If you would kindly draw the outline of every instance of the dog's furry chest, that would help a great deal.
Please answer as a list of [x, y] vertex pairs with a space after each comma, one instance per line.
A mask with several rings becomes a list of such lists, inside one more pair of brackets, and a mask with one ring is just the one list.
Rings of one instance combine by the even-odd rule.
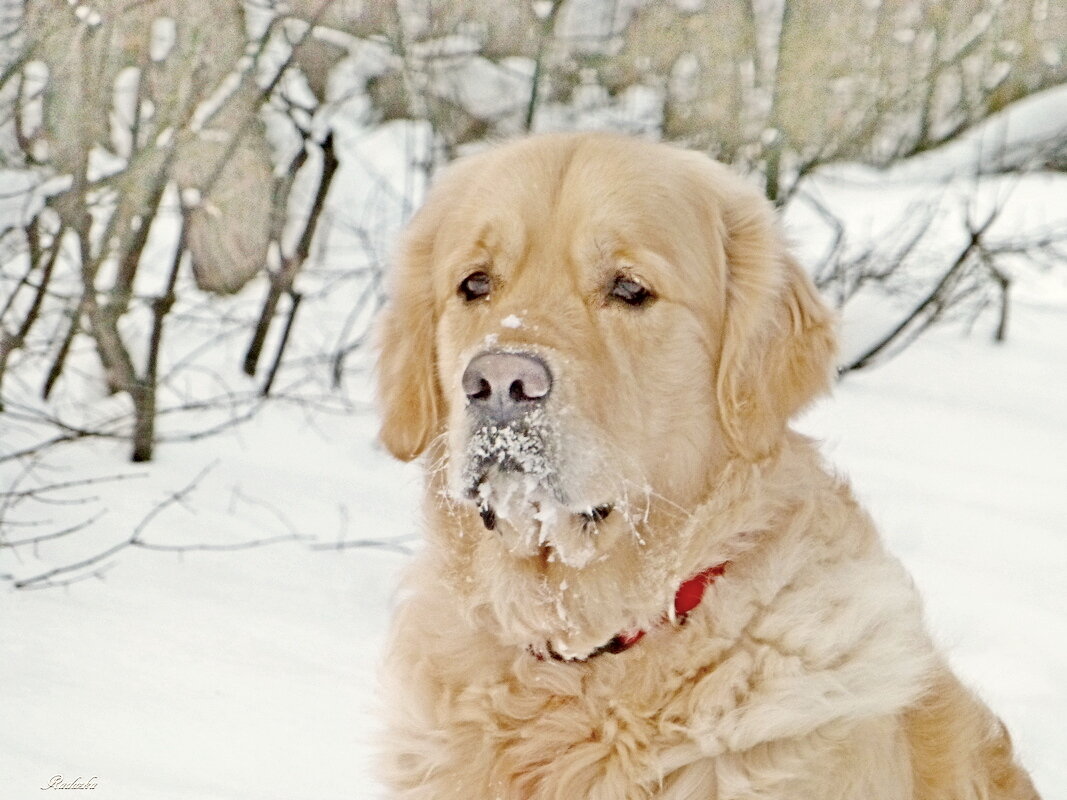
[[520, 649], [498, 646], [487, 633], [467, 626], [438, 600], [413, 598], [401, 622], [432, 640], [402, 656], [423, 688], [421, 701], [411, 697], [407, 719], [393, 730], [406, 741], [401, 749], [424, 761], [420, 786], [438, 785], [439, 793], [414, 791], [404, 797], [611, 798], [689, 797], [685, 785], [710, 770], [723, 798], [745, 793], [760, 781], [777, 780], [788, 761], [797, 779], [798, 757], [809, 768], [841, 758], [835, 736], [878, 752], [900, 747], [891, 728], [864, 739], [854, 731], [884, 724], [921, 694], [933, 666], [914, 594], [896, 563], [880, 555], [821, 567], [819, 576], [795, 575], [789, 583], [775, 587], [761, 585], [757, 575], [740, 574], [683, 627], [657, 629], [626, 653], [600, 655], [582, 664], [540, 660]]

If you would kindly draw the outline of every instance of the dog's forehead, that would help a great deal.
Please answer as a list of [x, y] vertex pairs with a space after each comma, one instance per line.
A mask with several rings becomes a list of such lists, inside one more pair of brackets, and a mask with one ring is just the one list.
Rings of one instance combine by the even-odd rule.
[[688, 264], [700, 264], [702, 273], [716, 260], [715, 253], [721, 246], [715, 221], [718, 213], [686, 153], [655, 143], [596, 136], [592, 137], [540, 137], [486, 152], [460, 163], [450, 176], [451, 211], [438, 233], [438, 256], [444, 261], [472, 263], [481, 259], [512, 263], [548, 252], [554, 257], [565, 256], [579, 262], [635, 257], [641, 252], [658, 254], [660, 265], [683, 268]]
[[672, 165], [683, 154], [665, 145], [608, 137], [549, 137], [529, 139], [485, 153], [471, 160], [463, 178], [471, 192], [469, 199], [499, 208], [511, 207], [529, 219], [545, 216], [568, 217], [595, 215], [629, 216], [631, 211], [648, 205], [670, 201]]

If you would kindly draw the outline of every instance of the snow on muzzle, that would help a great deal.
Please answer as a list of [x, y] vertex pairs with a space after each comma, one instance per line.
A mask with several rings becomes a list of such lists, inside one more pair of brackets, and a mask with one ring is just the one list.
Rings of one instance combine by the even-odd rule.
[[579, 511], [567, 511], [569, 503], [560, 475], [559, 438], [558, 432], [541, 406], [505, 423], [497, 424], [483, 420], [474, 425], [467, 443], [462, 479], [463, 495], [476, 504], [486, 529], [495, 529], [498, 517], [512, 519], [518, 517], [541, 518], [551, 507], [575, 514], [589, 524], [595, 524], [611, 513], [612, 505], [605, 504]]

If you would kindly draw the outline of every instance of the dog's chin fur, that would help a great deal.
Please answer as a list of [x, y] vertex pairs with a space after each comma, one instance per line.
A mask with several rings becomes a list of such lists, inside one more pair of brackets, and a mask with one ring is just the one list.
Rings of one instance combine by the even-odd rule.
[[[916, 590], [844, 483], [824, 467], [812, 442], [788, 429], [787, 420], [828, 387], [835, 345], [832, 317], [782, 245], [769, 204], [719, 165], [672, 148], [603, 135], [535, 137], [461, 163], [442, 177], [404, 239], [392, 302], [383, 319], [379, 384], [384, 414], [382, 440], [401, 459], [425, 455], [428, 470], [424, 514], [426, 542], [408, 569], [383, 672], [388, 724], [380, 766], [397, 800], [1037, 800], [999, 721], [948, 670], [925, 630]], [[486, 341], [534, 354], [552, 369], [552, 395], [520, 418], [492, 422], [468, 405], [458, 377]], [[608, 242], [620, 227], [638, 242], [660, 290], [655, 304], [640, 310], [621, 308], [602, 295], [615, 267], [601, 252], [579, 259], [589, 229]], [[499, 282], [491, 302], [464, 304], [455, 292], [474, 253]], [[720, 564], [722, 573], [683, 620], [669, 614], [682, 582]], [[647, 635], [623, 653], [603, 652], [614, 636], [639, 629]], [[524, 327], [499, 330], [501, 316], [521, 312]]]
[[630, 489], [622, 476], [608, 469], [596, 446], [580, 446], [592, 437], [582, 435], [571, 415], [550, 413], [539, 407], [506, 423], [494, 424], [477, 419], [457, 421], [443, 461], [448, 483], [447, 493], [452, 504], [476, 509], [485, 529], [497, 532], [501, 546], [515, 557], [560, 563], [573, 568], [584, 567], [605, 556], [623, 535], [640, 537], [639, 528], [649, 508], [648, 488]]
[[[591, 518], [592, 506], [586, 505], [584, 510], [577, 510], [561, 503], [555, 491], [532, 476], [519, 473], [492, 474], [480, 484], [474, 503], [486, 528], [496, 531], [504, 547], [516, 558], [540, 559], [548, 562], [559, 561], [570, 567], [585, 567], [604, 554], [619, 533], [619, 515], [612, 521], [595, 521]], [[492, 527], [485, 522], [492, 519]]]

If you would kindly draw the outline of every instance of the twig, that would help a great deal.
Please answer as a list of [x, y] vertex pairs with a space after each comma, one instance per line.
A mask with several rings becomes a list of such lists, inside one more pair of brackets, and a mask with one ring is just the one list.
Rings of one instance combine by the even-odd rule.
[[345, 343], [355, 322], [371, 298], [378, 298], [380, 308], [380, 289], [382, 278], [382, 269], [376, 269], [367, 285], [362, 292], [347, 317], [339, 337], [338, 349], [331, 358], [331, 367], [332, 385], [335, 389], [341, 386], [345, 362], [348, 355], [362, 346], [368, 337], [366, 332], [357, 337], [353, 342]]
[[927, 319], [922, 322], [920, 329], [927, 327], [936, 317], [944, 300], [944, 294], [951, 283], [960, 273], [972, 254], [980, 248], [982, 236], [999, 214], [995, 211], [977, 228], [971, 230], [968, 243], [960, 252], [938, 282], [916, 307], [885, 335], [860, 356], [846, 366], [841, 368], [840, 373], [860, 370], [872, 364], [888, 347], [894, 343], [919, 319], [927, 314]]
[[229, 552], [253, 549], [285, 542], [298, 541], [308, 541], [314, 538], [308, 535], [290, 534], [229, 544], [200, 543], [185, 545], [163, 544], [150, 543], [139, 540], [131, 543], [132, 546], [147, 550], [165, 552]]
[[79, 330], [84, 307], [84, 297], [79, 300], [72, 312], [69, 326], [52, 362], [42, 386], [41, 395], [42, 399], [48, 400], [65, 366], [68, 355], [74, 339]]
[[393, 539], [368, 539], [348, 540], [331, 543], [323, 543], [311, 545], [310, 550], [334, 550], [353, 549], [374, 548], [392, 551], [407, 555], [412, 553], [414, 549], [400, 543], [414, 537], [400, 537]]
[[284, 352], [287, 346], [299, 306], [302, 299], [302, 294], [291, 289], [288, 293], [291, 299], [290, 308], [277, 350], [261, 392], [263, 397], [268, 397], [281, 364]]
[[150, 510], [141, 520], [128, 538], [92, 556], [77, 562], [53, 568], [35, 576], [15, 581], [14, 587], [18, 589], [28, 588], [44, 583], [50, 583], [54, 576], [75, 573], [98, 564], [130, 546], [143, 546], [141, 535], [154, 519], [171, 506], [182, 502], [219, 463], [214, 462], [203, 469], [184, 487], [168, 495], [165, 499]]
[[[13, 335], [9, 336], [4, 331], [0, 346], [0, 389], [2, 386], [8, 360], [12, 352], [23, 346], [38, 318], [61, 248], [61, 241], [66, 228], [61, 224], [53, 239], [52, 248], [41, 269], [41, 276], [38, 282], [35, 295], [18, 329]], [[27, 226], [27, 237], [30, 249], [30, 267], [16, 291], [21, 287], [40, 260], [41, 252], [38, 225], [40, 216], [35, 216], [31, 224]], [[3, 411], [3, 398], [0, 394], [0, 411]]]
[[63, 529], [46, 534], [8, 541], [0, 540], [0, 547], [5, 547], [13, 549], [28, 546], [36, 546], [43, 543], [61, 538], [88, 528], [101, 519], [106, 512], [100, 511], [87, 519]]
[[229, 509], [230, 514], [235, 513], [238, 501], [256, 508], [264, 509], [268, 512], [277, 520], [290, 536], [297, 537], [297, 529], [286, 515], [275, 505], [263, 499], [245, 494], [238, 485], [233, 487]]
[[549, 39], [553, 36], [557, 17], [565, 0], [551, 0], [551, 4], [541, 22], [541, 27], [531, 84], [530, 94], [524, 118], [524, 129], [528, 134], [532, 129], [533, 123], [539, 100], [539, 90], [543, 68], [543, 64]]
[[158, 363], [163, 337], [164, 321], [175, 303], [175, 287], [181, 263], [185, 254], [187, 238], [188, 213], [183, 209], [178, 238], [163, 293], [152, 300], [152, 327], [144, 376], [136, 382], [131, 393], [135, 408], [132, 460], [136, 463], [151, 460], [155, 444], [156, 396], [158, 385]]
[[[48, 580], [21, 587], [28, 591], [61, 588], [67, 588], [74, 584], [78, 583], [91, 579], [103, 580], [106, 572], [114, 567], [116, 563], [112, 562], [104, 565], [91, 572], [84, 573], [70, 578], [59, 581], [54, 581]], [[2, 577], [10, 580], [14, 576], [6, 575]]]
[[304, 228], [293, 254], [283, 259], [283, 264], [277, 273], [272, 276], [270, 287], [243, 363], [244, 372], [251, 377], [255, 374], [265, 341], [279, 301], [282, 295], [291, 290], [297, 273], [308, 256], [313, 238], [333, 179], [339, 164], [333, 145], [333, 135], [331, 131], [322, 142], [323, 164], [317, 191]]
[[49, 484], [28, 489], [20, 489], [16, 487], [4, 492], [0, 492], [0, 496], [7, 498], [12, 498], [16, 501], [31, 498], [43, 503], [62, 505], [71, 503], [70, 501], [46, 500], [41, 498], [42, 495], [72, 488], [77, 488], [132, 479], [138, 479], [146, 477], [146, 473], [126, 473], [116, 475], [78, 479]]

